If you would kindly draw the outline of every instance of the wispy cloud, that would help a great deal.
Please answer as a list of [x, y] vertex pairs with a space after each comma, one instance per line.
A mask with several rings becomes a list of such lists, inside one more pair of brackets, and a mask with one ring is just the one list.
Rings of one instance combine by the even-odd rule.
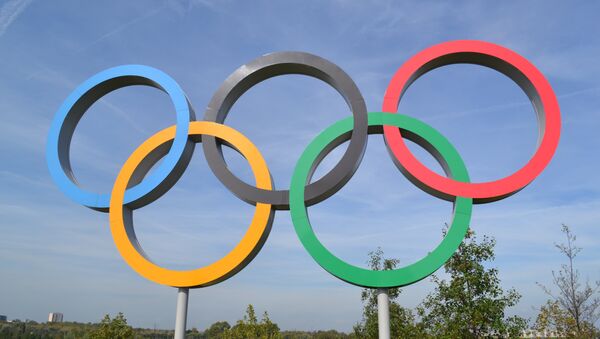
[[33, 0], [10, 0], [3, 5], [0, 9], [0, 37], [5, 34], [10, 26], [30, 4]]
[[[446, 112], [428, 117], [432, 121], [445, 119], [450, 120], [464, 116], [469, 116], [477, 114], [504, 110], [518, 108], [523, 108], [531, 105], [531, 101], [524, 100], [522, 101], [518, 101], [501, 104], [475, 108], [476, 109], [465, 110], [458, 112]], [[595, 86], [564, 93], [557, 93], [556, 95], [558, 100], [565, 99], [569, 99], [577, 96], [590, 94], [600, 90], [599, 86]]]
[[118, 34], [136, 24], [146, 19], [155, 15], [168, 6], [166, 3], [158, 7], [148, 11], [139, 16], [132, 19], [124, 23], [112, 30], [103, 34], [99, 37], [88, 44], [80, 48], [78, 52], [82, 52], [88, 49], [109, 38]]
[[220, 12], [216, 4], [211, 1], [207, 0], [167, 0], [165, 3], [170, 9], [176, 13], [181, 17], [187, 15], [191, 12], [194, 7], [200, 7], [209, 9], [216, 12]]

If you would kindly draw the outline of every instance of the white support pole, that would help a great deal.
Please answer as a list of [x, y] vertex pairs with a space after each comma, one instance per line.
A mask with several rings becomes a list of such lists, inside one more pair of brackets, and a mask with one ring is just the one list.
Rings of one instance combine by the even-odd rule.
[[176, 339], [184, 339], [185, 337], [188, 305], [188, 300], [189, 288], [179, 288], [178, 291], [177, 301], [176, 316], [175, 332], [174, 337]]
[[377, 292], [378, 316], [378, 325], [379, 339], [390, 339], [390, 327], [389, 304], [389, 298], [387, 289], [378, 289]]

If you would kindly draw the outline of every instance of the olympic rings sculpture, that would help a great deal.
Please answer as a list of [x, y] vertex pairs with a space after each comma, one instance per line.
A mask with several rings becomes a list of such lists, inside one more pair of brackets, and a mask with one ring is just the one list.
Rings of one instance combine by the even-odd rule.
[[[100, 72], [83, 83], [70, 94], [58, 110], [51, 125], [46, 151], [48, 166], [53, 180], [69, 198], [87, 207], [109, 213], [110, 228], [117, 249], [131, 268], [151, 281], [176, 287], [200, 287], [212, 285], [229, 278], [246, 266], [259, 252], [269, 235], [275, 210], [289, 210], [298, 237], [304, 247], [321, 267], [338, 278], [359, 286], [374, 288], [400, 287], [414, 283], [432, 274], [450, 258], [464, 238], [469, 226], [473, 203], [487, 203], [505, 198], [522, 189], [537, 177], [550, 162], [560, 139], [560, 111], [556, 97], [549, 83], [537, 68], [520, 55], [501, 46], [482, 41], [462, 40], [442, 43], [423, 50], [400, 67], [393, 77], [385, 93], [382, 111], [368, 113], [362, 95], [350, 77], [336, 65], [318, 56], [300, 52], [282, 52], [265, 55], [239, 68], [226, 79], [211, 99], [202, 121], [196, 121], [192, 105], [178, 84], [165, 73], [147, 66], [135, 65], [120, 66]], [[368, 134], [383, 134], [392, 159], [403, 174], [420, 189], [436, 197], [453, 202], [453, 220], [447, 233], [439, 245], [426, 256], [414, 263], [394, 270], [374, 271], [354, 266], [333, 255], [317, 238], [310, 223], [307, 208], [333, 195], [350, 180], [360, 163], [366, 147]], [[538, 118], [539, 138], [537, 150], [528, 163], [515, 173], [493, 182], [471, 183], [465, 166], [459, 154], [447, 139], [430, 126], [413, 118], [395, 113], [399, 102], [406, 89], [419, 77], [435, 68], [457, 63], [477, 64], [499, 71], [517, 83], [530, 99]], [[155, 264], [144, 252], [136, 237], [133, 222], [133, 211], [158, 199], [174, 185], [187, 167], [197, 142], [202, 142], [204, 154], [213, 173], [233, 194], [257, 208], [243, 239], [224, 257], [207, 266], [191, 270], [171, 270]], [[329, 126], [311, 142], [296, 164], [289, 190], [274, 190], [267, 165], [258, 149], [241, 133], [224, 124], [229, 111], [239, 97], [253, 86], [269, 78], [287, 74], [302, 74], [322, 80], [338, 91], [351, 110], [353, 116]], [[111, 194], [89, 192], [78, 186], [71, 168], [69, 154], [71, 139], [78, 122], [92, 104], [111, 91], [131, 85], [152, 86], [168, 94], [175, 108], [176, 124], [157, 133], [141, 144], [129, 157], [118, 174]], [[248, 161], [255, 177], [254, 186], [246, 183], [230, 172], [221, 152], [222, 144], [234, 149]], [[413, 156], [404, 142], [405, 138], [413, 141], [433, 155], [444, 169], [446, 176], [442, 176], [430, 170]], [[323, 158], [336, 147], [349, 140], [349, 145], [340, 161], [320, 179], [313, 182], [311, 176]], [[161, 162], [150, 175], [149, 170], [162, 158]]]

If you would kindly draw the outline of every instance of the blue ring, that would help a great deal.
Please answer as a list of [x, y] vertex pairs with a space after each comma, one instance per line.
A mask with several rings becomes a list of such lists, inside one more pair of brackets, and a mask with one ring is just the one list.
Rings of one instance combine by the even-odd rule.
[[187, 164], [193, 150], [193, 144], [188, 141], [189, 122], [195, 119], [194, 112], [185, 94], [176, 81], [163, 72], [151, 67], [140, 65], [124, 65], [105, 70], [93, 76], [84, 82], [70, 94], [57, 111], [51, 124], [47, 142], [46, 155], [50, 173], [54, 181], [62, 191], [72, 200], [87, 207], [107, 212], [109, 206], [110, 194], [89, 192], [79, 187], [72, 172], [69, 157], [69, 150], [72, 137], [78, 122], [92, 104], [105, 95], [114, 90], [131, 85], [145, 85], [157, 88], [168, 94], [175, 107], [176, 115], [176, 134], [169, 151], [159, 166], [155, 170], [136, 185], [127, 189], [124, 199], [125, 204], [144, 205], [150, 202], [160, 189], [180, 173]]

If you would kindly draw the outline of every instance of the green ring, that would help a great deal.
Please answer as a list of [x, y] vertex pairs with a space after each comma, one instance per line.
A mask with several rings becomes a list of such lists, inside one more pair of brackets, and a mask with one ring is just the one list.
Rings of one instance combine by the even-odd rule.
[[[354, 118], [350, 117], [336, 123], [325, 130], [312, 141], [300, 157], [293, 173], [290, 188], [290, 211], [295, 230], [302, 244], [317, 263], [328, 272], [342, 280], [358, 286], [373, 288], [389, 288], [410, 285], [427, 277], [443, 265], [459, 247], [468, 230], [472, 209], [472, 198], [458, 197], [454, 201], [453, 219], [447, 234], [439, 245], [425, 257], [414, 263], [394, 270], [376, 271], [354, 266], [333, 255], [317, 238], [310, 223], [304, 199], [304, 185], [310, 181], [315, 168], [330, 149], [332, 144], [352, 132]], [[368, 113], [368, 126], [373, 127], [387, 125], [391, 125], [413, 134], [432, 146], [446, 163], [452, 178], [464, 182], [469, 182], [469, 177], [463, 161], [456, 150], [447, 139], [434, 129], [422, 122], [404, 115], [376, 112]]]

